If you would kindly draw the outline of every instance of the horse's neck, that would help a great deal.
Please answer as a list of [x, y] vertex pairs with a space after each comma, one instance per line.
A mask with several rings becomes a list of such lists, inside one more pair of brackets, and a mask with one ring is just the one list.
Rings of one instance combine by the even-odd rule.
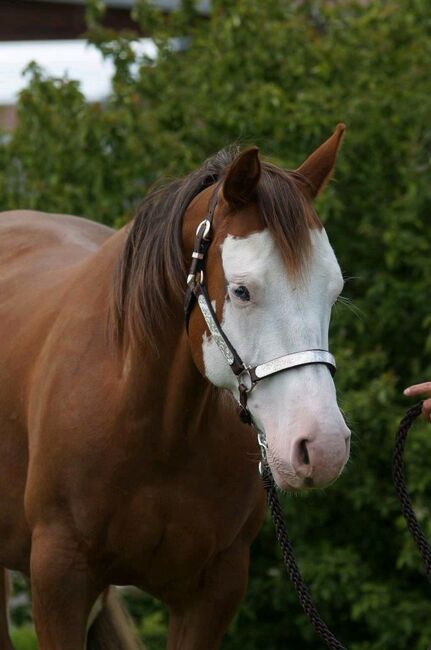
[[[188, 339], [185, 329], [182, 301], [176, 300], [175, 304], [170, 304], [169, 317], [161, 318], [160, 329], [156, 336], [156, 345], [152, 346], [144, 340], [125, 347], [124, 353], [118, 356], [120, 366], [119, 371], [122, 387], [121, 398], [127, 405], [128, 412], [149, 429], [157, 430], [157, 435], [165, 437], [167, 442], [175, 443], [174, 437], [182, 438], [185, 432], [191, 435], [201, 429], [203, 419], [207, 420], [207, 410], [211, 408], [213, 422], [220, 420], [217, 413], [226, 411], [218, 405], [219, 400], [213, 401], [215, 390], [199, 372], [192, 358]], [[112, 236], [101, 249], [99, 262], [95, 264], [95, 271], [99, 276], [107, 277], [112, 286], [113, 271], [124, 244], [124, 239], [127, 233], [123, 230]], [[145, 296], [145, 285], [141, 289]]]
[[123, 370], [128, 399], [132, 401], [138, 414], [144, 417], [149, 424], [152, 419], [152, 426], [157, 428], [158, 434], [166, 437], [166, 441], [174, 442], [173, 437], [177, 436], [182, 437], [185, 431], [191, 434], [199, 429], [212, 400], [213, 389], [197, 370], [192, 359], [180, 311], [177, 315], [169, 319], [169, 327], [160, 332], [156, 350], [144, 345], [141, 350], [129, 348], [124, 360]]
[[[180, 300], [172, 299], [169, 316], [160, 320], [160, 331], [156, 334], [156, 348], [144, 340], [125, 347], [124, 354], [112, 349], [113, 342], [100, 343], [100, 353], [114, 360], [113, 372], [119, 379], [116, 394], [118, 401], [118, 414], [124, 413], [124, 421], [128, 421], [130, 430], [145, 429], [148, 435], [157, 436], [158, 443], [169, 449], [175, 449], [186, 436], [190, 441], [195, 436], [202, 439], [202, 430], [206, 436], [217, 435], [220, 439], [220, 430], [227, 431], [238, 421], [228, 399], [216, 399], [216, 389], [198, 371], [191, 355], [190, 346], [184, 325], [183, 306]], [[123, 229], [108, 239], [92, 260], [88, 260], [82, 270], [82, 289], [93, 307], [95, 299], [100, 302], [100, 314], [104, 309], [108, 318], [108, 307], [112, 293], [114, 270], [122, 251], [127, 231]], [[100, 288], [99, 297], [94, 296], [95, 277]], [[99, 317], [93, 321], [95, 327], [102, 328]], [[141, 289], [145, 296], [145, 285]]]

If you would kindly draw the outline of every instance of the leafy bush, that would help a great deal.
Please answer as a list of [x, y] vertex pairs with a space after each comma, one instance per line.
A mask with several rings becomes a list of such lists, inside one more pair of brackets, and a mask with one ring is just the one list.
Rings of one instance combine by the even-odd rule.
[[[329, 490], [301, 498], [285, 497], [284, 508], [303, 572], [326, 619], [351, 650], [422, 650], [431, 640], [428, 587], [416, 552], [405, 529], [391, 483], [390, 465], [394, 431], [407, 402], [399, 393], [406, 384], [431, 378], [430, 296], [431, 268], [429, 217], [431, 204], [430, 150], [431, 146], [431, 17], [428, 0], [383, 0], [379, 2], [289, 2], [285, 0], [215, 0], [209, 19], [201, 19], [190, 1], [167, 22], [148, 3], [137, 3], [135, 19], [153, 33], [160, 51], [156, 65], [133, 52], [133, 35], [116, 35], [99, 27], [100, 2], [89, 2], [90, 39], [117, 65], [112, 95], [101, 105], [87, 105], [75, 81], [48, 78], [35, 64], [29, 68], [29, 84], [19, 100], [19, 126], [0, 151], [0, 195], [3, 208], [27, 207], [80, 214], [112, 225], [121, 225], [156, 178], [181, 174], [197, 166], [207, 155], [232, 142], [257, 143], [264, 154], [289, 169], [296, 166], [343, 120], [348, 127], [335, 179], [319, 202], [319, 209], [348, 280], [344, 294], [354, 302], [350, 311], [343, 302], [335, 307], [332, 339], [339, 366], [336, 385], [354, 433], [352, 460], [343, 477]], [[250, 586], [244, 604], [224, 642], [225, 649], [310, 650], [317, 644], [284, 575], [269, 521], [254, 546]], [[431, 436], [424, 425], [414, 432], [408, 450], [408, 480], [422, 524], [431, 538]], [[151, 612], [152, 648], [163, 647], [164, 619], [150, 599], [142, 596], [142, 612]], [[172, 37], [188, 37], [185, 48], [174, 47]], [[141, 606], [133, 605], [138, 618]]]

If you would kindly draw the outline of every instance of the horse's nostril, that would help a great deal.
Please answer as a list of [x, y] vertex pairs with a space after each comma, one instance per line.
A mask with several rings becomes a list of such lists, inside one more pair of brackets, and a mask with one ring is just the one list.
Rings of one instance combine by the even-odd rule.
[[299, 442], [298, 449], [298, 454], [301, 464], [305, 465], [309, 465], [310, 463], [309, 455], [307, 447], [307, 442], [309, 442], [305, 439], [303, 439]]
[[310, 454], [309, 446], [311, 441], [306, 437], [300, 437], [293, 442], [291, 459], [292, 467], [297, 476], [304, 478], [311, 475], [313, 469]]

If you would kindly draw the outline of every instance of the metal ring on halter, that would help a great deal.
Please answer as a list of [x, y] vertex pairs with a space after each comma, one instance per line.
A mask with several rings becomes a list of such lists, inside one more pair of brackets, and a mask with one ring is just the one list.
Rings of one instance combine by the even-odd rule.
[[268, 450], [265, 433], [259, 430], [258, 433], [257, 437], [258, 439], [258, 443], [260, 447], [262, 459], [264, 461], [268, 460], [267, 459], [267, 448]]
[[238, 384], [240, 385], [242, 384], [245, 388], [247, 393], [250, 393], [253, 389], [257, 383], [252, 379], [250, 372], [250, 368], [246, 365], [239, 375], [237, 375]]
[[203, 239], [207, 240], [209, 232], [210, 232], [211, 228], [211, 223], [208, 219], [204, 219], [204, 220], [200, 222], [196, 230], [196, 235], [199, 235], [199, 232], [202, 226], [205, 225], [205, 228], [203, 233], [202, 236]]

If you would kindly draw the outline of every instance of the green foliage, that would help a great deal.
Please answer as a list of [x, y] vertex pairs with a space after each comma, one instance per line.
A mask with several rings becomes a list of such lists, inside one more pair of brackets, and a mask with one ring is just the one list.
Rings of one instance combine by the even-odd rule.
[[14, 646], [15, 650], [37, 650], [37, 643], [34, 630], [31, 626], [27, 626], [17, 629], [12, 629], [11, 634], [11, 639]]
[[[392, 486], [390, 469], [393, 434], [407, 401], [400, 396], [404, 385], [431, 378], [430, 335], [431, 234], [426, 225], [431, 211], [430, 130], [431, 98], [431, 17], [428, 0], [385, 0], [367, 3], [272, 0], [215, 0], [209, 19], [201, 19], [189, 1], [167, 21], [149, 3], [139, 2], [133, 12], [136, 20], [153, 34], [160, 51], [156, 65], [133, 51], [133, 34], [116, 35], [100, 27], [100, 2], [89, 2], [90, 39], [116, 64], [113, 93], [102, 105], [87, 105], [75, 81], [47, 78], [35, 64], [29, 67], [30, 82], [19, 101], [19, 123], [9, 142], [0, 149], [0, 195], [3, 208], [27, 207], [75, 213], [118, 226], [133, 213], [133, 207], [157, 178], [181, 174], [196, 167], [207, 155], [232, 142], [257, 143], [264, 154], [287, 167], [295, 167], [343, 120], [348, 128], [335, 179], [319, 201], [319, 209], [348, 280], [344, 294], [354, 301], [350, 310], [342, 302], [335, 307], [331, 341], [339, 363], [337, 383], [342, 405], [354, 432], [352, 459], [343, 477], [328, 490], [301, 498], [284, 497], [284, 508], [301, 566], [326, 620], [351, 650], [422, 650], [431, 639], [431, 623], [428, 586], [401, 517]], [[269, 521], [254, 545], [250, 585], [245, 601], [224, 642], [224, 649], [313, 650], [317, 644], [284, 575]], [[431, 437], [424, 424], [416, 429], [408, 446], [408, 481], [422, 523], [431, 538]], [[164, 615], [145, 595], [133, 607], [153, 650], [163, 647]], [[171, 37], [188, 37], [188, 47], [179, 51]]]

